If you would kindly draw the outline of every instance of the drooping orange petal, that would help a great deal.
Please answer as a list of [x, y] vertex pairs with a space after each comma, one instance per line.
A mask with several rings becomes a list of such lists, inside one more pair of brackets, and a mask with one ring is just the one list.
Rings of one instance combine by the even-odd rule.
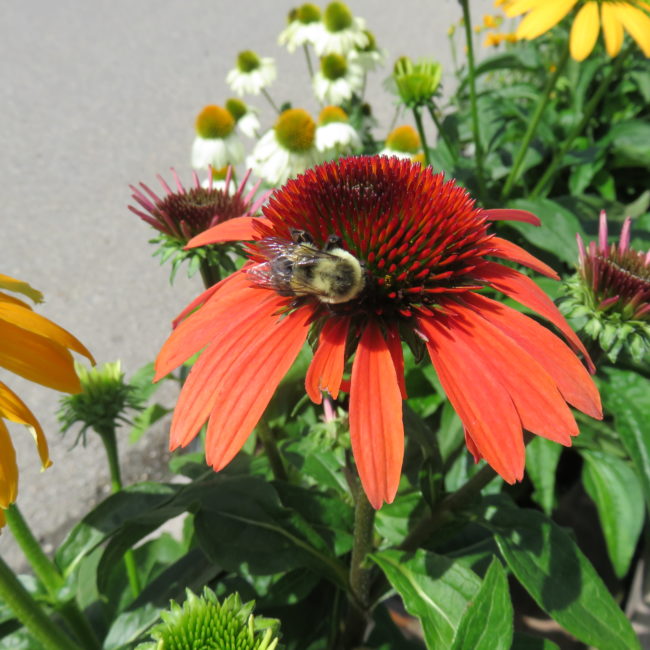
[[363, 488], [372, 506], [378, 510], [384, 501], [390, 504], [394, 499], [400, 481], [404, 449], [404, 435], [402, 415], [402, 400], [393, 358], [378, 325], [371, 320], [365, 328], [358, 345], [352, 370], [349, 417], [352, 449]]
[[599, 393], [591, 377], [576, 355], [560, 338], [531, 318], [499, 302], [469, 291], [462, 299], [514, 341], [538, 362], [554, 380], [562, 396], [567, 402], [583, 412], [597, 419], [602, 419], [602, 410]]
[[33, 308], [29, 304], [19, 299], [4, 293], [0, 292], [0, 302], [11, 303], [9, 304], [18, 305], [26, 309], [30, 310]]
[[279, 383], [294, 362], [307, 337], [313, 314], [312, 308], [303, 306], [272, 325], [268, 326], [256, 336], [250, 336], [242, 354], [232, 354], [233, 363], [226, 359], [227, 369], [216, 391], [215, 406], [210, 416], [206, 437], [206, 460], [216, 470], [222, 469], [237, 454], [264, 412]]
[[[198, 345], [197, 351], [206, 344], [210, 344], [192, 367], [181, 392], [172, 421], [170, 437], [170, 450], [188, 444], [196, 435], [211, 413], [218, 398], [216, 390], [227, 374], [239, 363], [238, 358], [246, 354], [247, 348], [263, 336], [266, 331], [273, 327], [278, 319], [277, 313], [280, 308], [286, 305], [286, 300], [274, 292], [257, 290], [257, 294], [248, 298], [245, 304], [241, 304], [234, 308], [230, 305], [228, 310], [215, 315], [213, 321], [203, 319], [204, 326], [203, 330], [197, 330], [193, 339], [186, 342], [182, 349], [192, 349]], [[190, 325], [195, 316], [187, 321]], [[166, 368], [161, 366], [161, 373]]]
[[422, 317], [418, 319], [419, 328], [427, 337], [427, 349], [447, 397], [459, 416], [474, 443], [475, 449], [507, 482], [512, 483], [523, 478], [525, 451], [521, 421], [513, 402], [494, 371], [484, 361], [483, 357], [467, 346], [466, 342], [459, 337], [453, 319], [437, 313], [434, 318]]
[[4, 384], [0, 381], [0, 418], [4, 418], [17, 423], [26, 425], [34, 437], [43, 470], [52, 464], [49, 455], [48, 444], [41, 426], [37, 419], [30, 410], [20, 398]]
[[488, 209], [481, 212], [489, 221], [517, 221], [527, 223], [536, 226], [541, 226], [541, 220], [535, 215], [527, 211], [516, 209]]
[[74, 364], [72, 356], [66, 348], [51, 340], [25, 330], [9, 323], [0, 320], [0, 366], [29, 380], [63, 392], [72, 393], [78, 393], [81, 389], [78, 377], [74, 369]]
[[563, 334], [573, 348], [579, 351], [583, 355], [589, 369], [594, 372], [595, 368], [585, 347], [550, 298], [528, 277], [512, 269], [493, 262], [487, 262], [475, 272], [493, 287], [507, 295], [523, 305], [537, 312], [556, 326]]
[[48, 319], [30, 309], [26, 309], [22, 306], [0, 301], [0, 321], [4, 321], [50, 340], [64, 347], [79, 353], [85, 356], [94, 364], [95, 362], [91, 354], [82, 343], [66, 330]]
[[464, 436], [466, 445], [468, 450], [474, 459], [475, 463], [478, 463], [482, 458], [480, 453], [469, 432], [466, 427], [462, 427], [464, 428]]
[[344, 368], [346, 343], [350, 321], [349, 317], [333, 317], [328, 319], [323, 327], [316, 352], [306, 374], [305, 387], [307, 394], [314, 403], [318, 404], [322, 402], [322, 391], [328, 391], [335, 400], [338, 396]]
[[5, 508], [15, 501], [17, 495], [18, 479], [18, 469], [16, 459], [15, 450], [8, 429], [0, 417], [0, 508]]
[[248, 241], [256, 238], [257, 231], [254, 226], [263, 222], [269, 223], [265, 217], [237, 217], [223, 222], [201, 233], [190, 240], [184, 248], [189, 249], [210, 244], [220, 243], [234, 241]]
[[0, 274], [0, 288], [25, 295], [37, 303], [43, 302], [43, 296], [41, 292], [33, 288], [27, 283], [5, 275]]
[[387, 337], [386, 342], [392, 358], [396, 373], [401, 395], [403, 400], [407, 399], [404, 371], [404, 360], [401, 339], [399, 334], [398, 327], [394, 324], [387, 325]]
[[456, 316], [453, 322], [458, 337], [477, 355], [483, 355], [484, 361], [497, 375], [501, 384], [508, 393], [517, 410], [523, 426], [526, 430], [564, 445], [571, 445], [571, 436], [577, 435], [579, 431], [571, 412], [552, 378], [541, 365], [515, 342], [483, 317], [480, 313], [462, 305], [451, 303], [447, 309]]
[[155, 363], [156, 374], [153, 381], [159, 380], [211, 342], [223, 335], [223, 330], [229, 328], [233, 322], [245, 319], [250, 315], [254, 315], [262, 301], [272, 293], [267, 290], [251, 286], [245, 274], [237, 274], [230, 283], [224, 286], [221, 292], [184, 320], [172, 332], [160, 351]]
[[556, 280], [560, 279], [558, 274], [552, 268], [517, 245], [507, 240], [497, 237], [493, 237], [490, 241], [490, 246], [496, 250], [490, 254], [515, 262], [532, 269], [546, 276]]

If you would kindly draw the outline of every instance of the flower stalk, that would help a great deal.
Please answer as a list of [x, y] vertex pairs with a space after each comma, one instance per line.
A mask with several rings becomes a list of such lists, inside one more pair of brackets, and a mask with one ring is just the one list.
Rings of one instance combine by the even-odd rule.
[[428, 102], [427, 106], [430, 116], [436, 127], [439, 135], [444, 142], [447, 149], [455, 161], [458, 156], [457, 150], [453, 147], [451, 142], [444, 129], [438, 117], [435, 112], [435, 108], [432, 102]]
[[424, 161], [426, 166], [430, 165], [429, 153], [429, 149], [424, 129], [419, 107], [414, 106], [412, 110], [422, 145], [424, 156]]

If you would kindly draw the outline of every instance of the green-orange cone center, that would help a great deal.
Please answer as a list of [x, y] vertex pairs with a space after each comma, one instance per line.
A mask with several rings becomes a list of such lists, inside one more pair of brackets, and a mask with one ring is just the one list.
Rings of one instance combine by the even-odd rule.
[[237, 59], [237, 68], [244, 73], [248, 73], [255, 70], [260, 67], [261, 63], [259, 58], [252, 50], [246, 50], [239, 53]]
[[314, 144], [316, 124], [312, 118], [306, 110], [297, 108], [284, 111], [279, 117], [274, 127], [277, 141], [286, 149], [292, 152], [301, 153], [310, 150]]
[[236, 98], [231, 98], [226, 101], [226, 108], [236, 122], [240, 120], [247, 112], [247, 106], [243, 101]]
[[348, 116], [344, 110], [337, 106], [325, 106], [319, 114], [319, 124], [322, 125], [339, 122], [347, 123], [349, 120]]
[[344, 77], [347, 71], [347, 64], [344, 56], [337, 54], [329, 54], [321, 58], [321, 71], [324, 77], [331, 81], [334, 81], [343, 77]]
[[413, 154], [417, 153], [421, 146], [419, 135], [414, 128], [408, 125], [404, 125], [394, 129], [388, 136], [386, 140], [386, 147], [394, 151]]
[[351, 26], [353, 21], [353, 17], [348, 7], [343, 2], [332, 2], [326, 7], [324, 14], [323, 21], [328, 31], [333, 32], [343, 31]]
[[212, 139], [225, 138], [233, 132], [235, 125], [235, 120], [229, 111], [220, 106], [214, 105], [207, 105], [199, 114], [196, 119], [196, 131], [200, 137], [207, 139]]
[[297, 18], [301, 23], [306, 24], [317, 22], [321, 19], [321, 13], [319, 8], [315, 5], [310, 3], [306, 3], [299, 7], [297, 11]]

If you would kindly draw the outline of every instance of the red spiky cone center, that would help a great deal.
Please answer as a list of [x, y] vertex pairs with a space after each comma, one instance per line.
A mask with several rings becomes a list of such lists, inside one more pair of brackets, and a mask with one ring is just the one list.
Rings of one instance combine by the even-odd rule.
[[[410, 316], [414, 307], [435, 308], [443, 297], [479, 288], [473, 273], [491, 249], [485, 219], [465, 190], [443, 176], [410, 161], [384, 157], [356, 157], [323, 164], [290, 181], [273, 195], [263, 210], [271, 225], [260, 227], [260, 238], [273, 237], [291, 241], [291, 229], [307, 231], [318, 248], [324, 246], [331, 234], [340, 237], [344, 247], [362, 263], [366, 274], [366, 285], [361, 295], [341, 308], [380, 314]], [[263, 246], [252, 243], [249, 248], [252, 259], [264, 262]]]

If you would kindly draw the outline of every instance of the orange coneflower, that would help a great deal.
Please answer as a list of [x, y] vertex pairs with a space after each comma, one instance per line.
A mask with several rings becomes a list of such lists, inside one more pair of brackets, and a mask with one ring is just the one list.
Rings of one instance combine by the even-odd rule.
[[[446, 393], [464, 424], [467, 443], [475, 458], [484, 457], [508, 483], [522, 478], [525, 452], [522, 429], [567, 445], [579, 431], [566, 402], [595, 417], [602, 417], [597, 389], [575, 354], [549, 330], [517, 311], [479, 293], [482, 288], [493, 288], [534, 310], [556, 326], [591, 365], [584, 347], [549, 298], [527, 276], [487, 258], [501, 257], [557, 279], [553, 270], [515, 245], [488, 232], [489, 220], [510, 219], [539, 223], [535, 216], [518, 210], [481, 210], [461, 187], [415, 162], [383, 157], [345, 158], [313, 168], [276, 191], [263, 209], [264, 217], [233, 219], [192, 240], [194, 246], [235, 239], [248, 241], [249, 264], [197, 298], [183, 313], [155, 363], [158, 379], [204, 347], [184, 386], [172, 422], [171, 447], [185, 446], [207, 421], [206, 460], [218, 471], [240, 450], [311, 331], [319, 341], [306, 378], [306, 391], [314, 402], [321, 402], [323, 390], [337, 399], [346, 370], [351, 368], [349, 411], [352, 448], [363, 486], [374, 508], [394, 499], [401, 473], [404, 442], [401, 401], [406, 398], [401, 340], [426, 348]], [[294, 246], [303, 246], [347, 267], [341, 274], [299, 259]]]

